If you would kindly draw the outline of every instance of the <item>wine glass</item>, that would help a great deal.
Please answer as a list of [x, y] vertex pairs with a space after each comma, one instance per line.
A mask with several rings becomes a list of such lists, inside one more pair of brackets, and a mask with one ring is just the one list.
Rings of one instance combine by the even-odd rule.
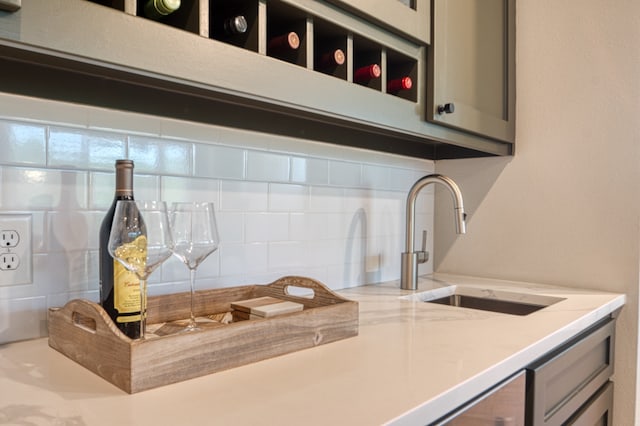
[[[128, 270], [136, 274], [139, 279], [140, 333], [140, 338], [144, 339], [146, 324], [147, 292], [147, 279], [154, 270], [172, 254], [173, 243], [168, 218], [166, 203], [161, 201], [145, 201], [119, 200], [116, 205], [108, 246], [108, 252]], [[138, 307], [136, 299], [134, 304]]]
[[178, 202], [171, 205], [170, 220], [174, 243], [173, 253], [189, 268], [191, 296], [190, 305], [190, 319], [185, 331], [191, 331], [199, 329], [195, 319], [194, 310], [195, 277], [197, 268], [201, 262], [218, 248], [219, 240], [213, 203], [207, 202]]

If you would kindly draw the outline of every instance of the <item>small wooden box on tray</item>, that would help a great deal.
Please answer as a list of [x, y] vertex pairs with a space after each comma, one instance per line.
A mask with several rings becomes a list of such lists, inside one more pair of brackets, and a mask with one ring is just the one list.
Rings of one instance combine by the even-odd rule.
[[[133, 393], [193, 378], [350, 337], [358, 335], [358, 303], [341, 297], [322, 284], [309, 278], [288, 276], [267, 285], [251, 285], [220, 289], [197, 291], [194, 310], [196, 317], [231, 312], [231, 303], [243, 300], [267, 296], [303, 304], [304, 310], [279, 316], [220, 324], [192, 332], [155, 336], [142, 340], [132, 340], [120, 332], [100, 305], [83, 299], [72, 300], [63, 307], [49, 309], [49, 345], [128, 393]], [[148, 297], [148, 326], [189, 318], [190, 293]], [[313, 295], [296, 295], [295, 288], [303, 288]]]

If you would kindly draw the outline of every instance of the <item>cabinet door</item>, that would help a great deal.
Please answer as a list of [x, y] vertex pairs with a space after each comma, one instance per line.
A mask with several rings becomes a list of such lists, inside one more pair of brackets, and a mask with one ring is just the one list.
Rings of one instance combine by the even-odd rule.
[[514, 142], [515, 123], [515, 0], [433, 0], [433, 38], [429, 56], [429, 83], [433, 85], [429, 91], [431, 97], [427, 106], [427, 117], [430, 121], [507, 142]]
[[379, 24], [393, 29], [399, 32], [409, 35], [418, 40], [426, 43], [430, 42], [430, 0], [328, 0], [331, 2], [339, 4], [375, 20]]
[[463, 408], [461, 413], [454, 414], [454, 417], [437, 424], [445, 426], [523, 426], [525, 423], [525, 374], [522, 372], [517, 375], [482, 397], [467, 408]]

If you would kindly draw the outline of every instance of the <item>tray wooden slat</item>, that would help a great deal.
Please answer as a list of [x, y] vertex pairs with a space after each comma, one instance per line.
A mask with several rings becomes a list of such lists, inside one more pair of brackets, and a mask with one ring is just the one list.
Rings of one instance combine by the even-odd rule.
[[[341, 297], [317, 281], [302, 277], [284, 277], [269, 285], [254, 285], [201, 291], [197, 293], [196, 316], [229, 311], [232, 302], [263, 296], [270, 296], [302, 303], [305, 310], [269, 318], [236, 322], [196, 332], [175, 334], [141, 341], [130, 339], [118, 330], [105, 312], [98, 304], [85, 300], [72, 300], [63, 307], [49, 309], [49, 345], [60, 352], [127, 392], [132, 393], [212, 373], [358, 335], [358, 304]], [[148, 323], [160, 323], [189, 317], [189, 292], [172, 295], [150, 297], [148, 303]], [[313, 290], [312, 297], [302, 297], [289, 293], [290, 286]]]

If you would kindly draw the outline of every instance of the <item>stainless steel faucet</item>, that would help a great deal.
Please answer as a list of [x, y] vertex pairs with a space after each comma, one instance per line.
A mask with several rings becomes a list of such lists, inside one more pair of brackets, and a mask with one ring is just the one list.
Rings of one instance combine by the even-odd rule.
[[466, 231], [465, 217], [462, 194], [456, 183], [451, 179], [445, 176], [437, 174], [432, 174], [423, 177], [416, 181], [410, 190], [407, 198], [406, 207], [406, 246], [401, 258], [401, 288], [407, 290], [417, 290], [418, 264], [425, 263], [428, 259], [428, 253], [426, 250], [426, 231], [423, 232], [422, 251], [414, 251], [415, 213], [415, 203], [418, 195], [423, 188], [432, 183], [436, 183], [443, 184], [450, 192], [453, 198], [456, 227], [456, 232], [463, 235]]

